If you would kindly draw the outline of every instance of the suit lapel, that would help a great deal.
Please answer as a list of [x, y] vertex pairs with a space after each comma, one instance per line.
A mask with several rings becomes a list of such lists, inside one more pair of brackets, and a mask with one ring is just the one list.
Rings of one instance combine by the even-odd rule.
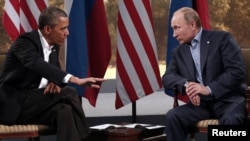
[[200, 53], [201, 59], [201, 71], [202, 73], [205, 67], [205, 63], [207, 59], [208, 53], [210, 46], [210, 40], [208, 38], [207, 32], [203, 30], [202, 33], [200, 47], [200, 51], [201, 55]]
[[49, 63], [55, 66], [60, 67], [58, 61], [59, 47], [58, 46], [54, 46], [52, 49], [51, 53], [49, 57]]
[[195, 80], [196, 80], [195, 71], [194, 63], [193, 60], [190, 49], [189, 45], [185, 44], [182, 48], [183, 48], [183, 53], [182, 55], [184, 60], [182, 61], [186, 62], [186, 67], [188, 71], [189, 72], [191, 77]]

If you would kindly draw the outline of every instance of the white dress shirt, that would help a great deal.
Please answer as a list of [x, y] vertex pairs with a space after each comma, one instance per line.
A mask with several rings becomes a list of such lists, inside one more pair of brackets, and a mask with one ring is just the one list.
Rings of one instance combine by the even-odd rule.
[[[52, 50], [53, 46], [49, 46], [48, 42], [46, 41], [40, 30], [38, 30], [39, 36], [40, 36], [40, 40], [42, 45], [44, 56], [44, 61], [48, 62], [49, 60], [49, 56]], [[48, 82], [49, 81], [45, 78], [42, 78], [42, 79], [38, 88], [45, 88], [47, 86]], [[64, 83], [68, 83], [69, 80], [72, 75], [71, 74], [67, 74], [64, 78], [63, 81]]]
[[[38, 31], [40, 38], [43, 49], [44, 59], [44, 61], [48, 62], [49, 60], [49, 56], [53, 47], [54, 46], [49, 46], [49, 45], [40, 31], [39, 29]], [[45, 88], [47, 86], [48, 82], [49, 81], [45, 78], [42, 78], [41, 82], [40, 83], [39, 88]]]

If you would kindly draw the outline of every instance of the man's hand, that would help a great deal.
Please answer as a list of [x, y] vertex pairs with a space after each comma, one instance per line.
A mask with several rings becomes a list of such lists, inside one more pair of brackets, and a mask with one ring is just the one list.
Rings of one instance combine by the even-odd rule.
[[200, 104], [200, 95], [209, 95], [210, 93], [210, 92], [207, 87], [206, 87], [201, 84], [193, 82], [189, 82], [187, 87], [186, 88], [186, 93], [189, 97], [189, 98], [194, 105], [199, 106]]
[[70, 84], [71, 83], [73, 83], [77, 85], [82, 86], [94, 88], [100, 88], [100, 82], [102, 82], [105, 80], [102, 78], [91, 77], [85, 78], [80, 78], [73, 76], [69, 79]]
[[196, 106], [199, 106], [200, 104], [200, 97], [201, 96], [197, 95], [191, 98], [189, 97], [192, 104]]
[[44, 91], [44, 94], [55, 94], [60, 93], [61, 89], [59, 86], [51, 82], [47, 85], [47, 86]]

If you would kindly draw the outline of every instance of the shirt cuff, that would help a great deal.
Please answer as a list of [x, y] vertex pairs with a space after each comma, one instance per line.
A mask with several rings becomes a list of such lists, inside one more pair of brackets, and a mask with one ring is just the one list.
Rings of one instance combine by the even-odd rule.
[[68, 74], [64, 77], [63, 82], [64, 83], [68, 83], [71, 76], [74, 76], [72, 74]]
[[209, 86], [206, 86], [209, 91], [209, 94], [212, 95], [212, 92]]
[[187, 80], [184, 84], [185, 89], [188, 85], [189, 83]]

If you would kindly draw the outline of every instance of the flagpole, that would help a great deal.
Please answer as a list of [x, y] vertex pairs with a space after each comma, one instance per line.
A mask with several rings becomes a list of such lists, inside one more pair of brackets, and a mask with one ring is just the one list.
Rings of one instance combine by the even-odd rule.
[[132, 123], [136, 123], [136, 119], [137, 121], [136, 117], [137, 119], [136, 108], [136, 101], [132, 102]]

